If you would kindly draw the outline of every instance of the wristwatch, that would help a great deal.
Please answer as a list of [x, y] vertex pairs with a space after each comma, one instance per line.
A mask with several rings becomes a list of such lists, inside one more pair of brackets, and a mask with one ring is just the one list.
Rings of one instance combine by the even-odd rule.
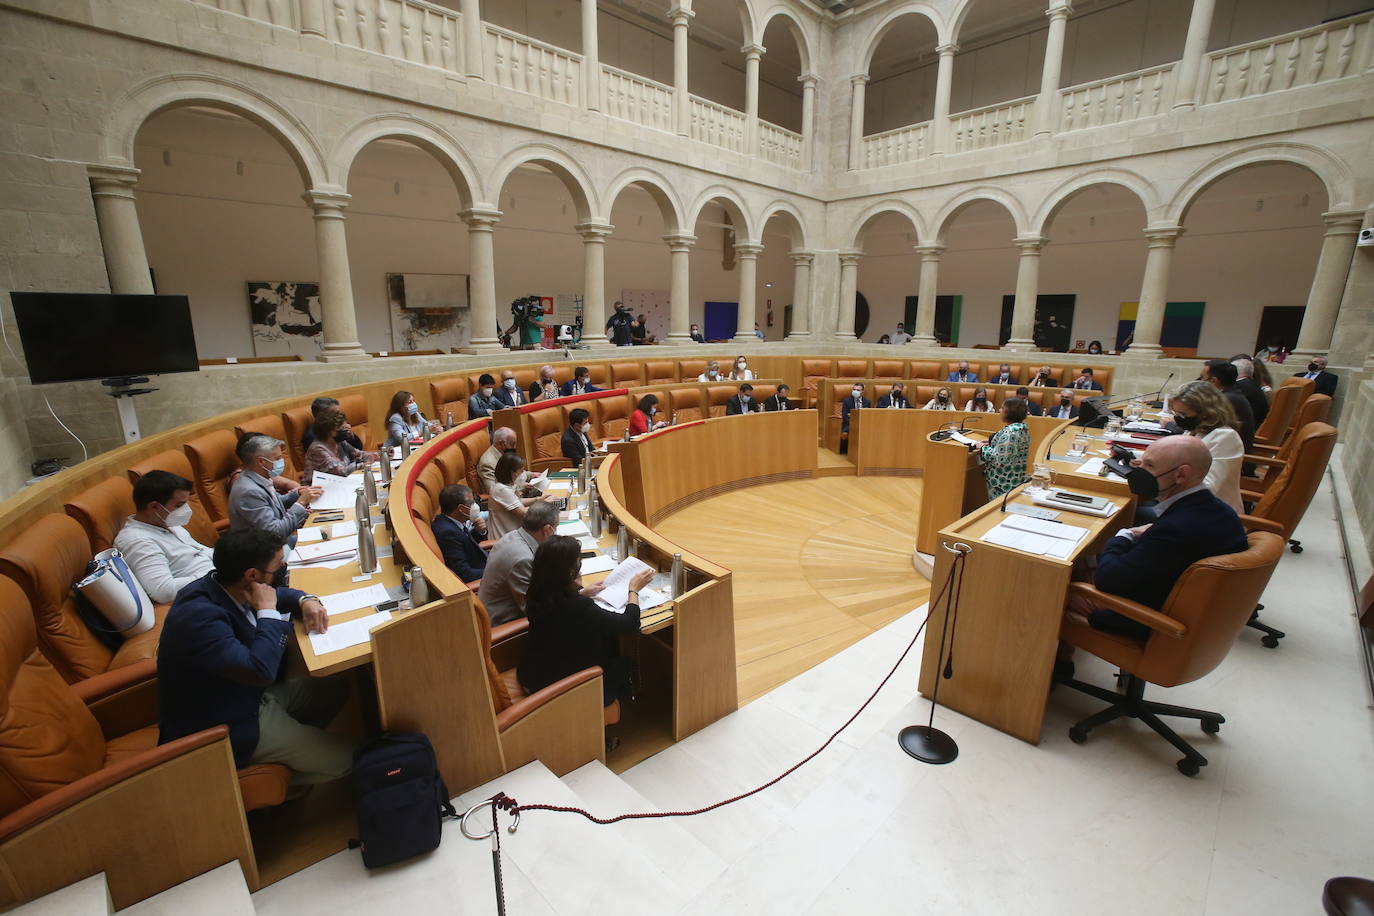
[[310, 594], [306, 594], [301, 597], [299, 603], [303, 605], [307, 601], [314, 600], [319, 601], [321, 600], [318, 595]]

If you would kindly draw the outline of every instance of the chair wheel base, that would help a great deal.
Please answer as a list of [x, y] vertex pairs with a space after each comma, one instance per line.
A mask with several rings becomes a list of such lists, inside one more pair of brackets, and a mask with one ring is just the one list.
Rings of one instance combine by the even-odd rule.
[[1204, 733], [1214, 735], [1220, 732], [1221, 721], [1204, 719], [1200, 723], [1201, 729]]
[[1179, 760], [1176, 765], [1178, 769], [1183, 775], [1191, 777], [1199, 774], [1201, 764], [1194, 759], [1185, 757]]
[[1263, 646], [1273, 649], [1279, 647], [1279, 641], [1278, 637], [1272, 636], [1264, 636], [1261, 641]]
[[1302, 553], [1304, 549], [1300, 542], [1294, 541], [1289, 541], [1289, 547], [1292, 553], [1298, 554]]
[[1069, 729], [1069, 736], [1071, 741], [1076, 744], [1082, 744], [1086, 742], [1088, 736], [1088, 732], [1081, 728], [1074, 726]]

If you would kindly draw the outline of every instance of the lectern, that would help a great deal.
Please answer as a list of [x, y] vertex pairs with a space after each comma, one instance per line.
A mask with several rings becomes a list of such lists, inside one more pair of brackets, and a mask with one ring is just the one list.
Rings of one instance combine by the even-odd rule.
[[[948, 431], [941, 429], [927, 435], [926, 462], [917, 536], [917, 551], [934, 556], [939, 545], [938, 531], [988, 502], [985, 478], [976, 453], [964, 443], [948, 438]], [[988, 434], [970, 429], [965, 435], [984, 442]]]

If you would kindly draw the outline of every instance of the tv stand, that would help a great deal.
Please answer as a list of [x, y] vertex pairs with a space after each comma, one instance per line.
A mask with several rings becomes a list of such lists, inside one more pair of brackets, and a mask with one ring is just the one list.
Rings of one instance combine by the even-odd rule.
[[121, 376], [102, 380], [101, 384], [111, 390], [105, 392], [115, 399], [125, 443], [129, 444], [140, 440], [141, 436], [136, 410], [132, 398], [141, 395], [152, 393], [159, 389], [148, 387], [135, 387], [149, 382], [149, 378], [140, 376]]

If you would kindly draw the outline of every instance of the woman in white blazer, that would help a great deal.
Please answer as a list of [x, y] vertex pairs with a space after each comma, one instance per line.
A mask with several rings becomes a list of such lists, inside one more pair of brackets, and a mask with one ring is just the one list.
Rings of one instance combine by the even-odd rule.
[[1212, 464], [1203, 483], [1213, 494], [1233, 508], [1239, 515], [1244, 513], [1240, 489], [1241, 471], [1245, 452], [1238, 430], [1239, 420], [1226, 398], [1209, 381], [1194, 381], [1186, 384], [1168, 400], [1174, 415], [1174, 421], [1186, 434], [1201, 438], [1211, 452]]

